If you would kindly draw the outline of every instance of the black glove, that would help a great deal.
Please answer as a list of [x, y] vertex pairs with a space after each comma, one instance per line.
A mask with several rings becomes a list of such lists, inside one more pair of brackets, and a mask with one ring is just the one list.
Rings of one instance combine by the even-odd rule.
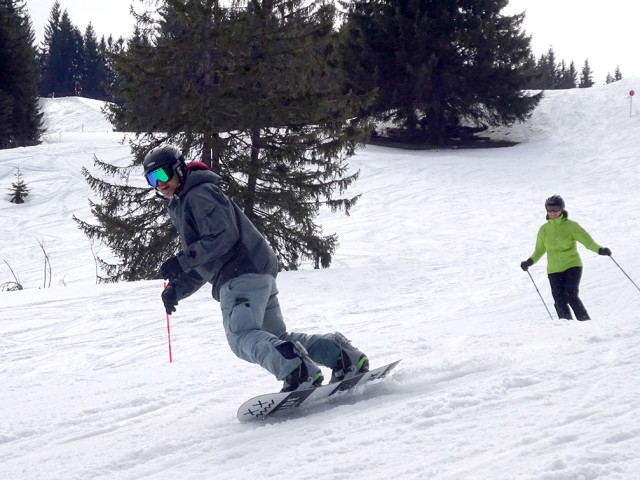
[[609, 248], [605, 247], [601, 247], [600, 249], [599, 247], [598, 254], [600, 255], [604, 255], [611, 256], [612, 254], [611, 250]]
[[176, 278], [181, 275], [184, 271], [179, 262], [176, 256], [172, 256], [161, 265], [160, 269], [160, 273], [162, 278], [171, 280]]
[[534, 263], [532, 259], [530, 258], [525, 261], [521, 262], [521, 264], [520, 265], [523, 271], [527, 271], [529, 267], [533, 265]]
[[176, 306], [178, 305], [177, 294], [173, 285], [169, 284], [163, 291], [161, 295], [162, 300], [165, 307], [166, 313], [170, 315], [171, 314], [176, 311]]

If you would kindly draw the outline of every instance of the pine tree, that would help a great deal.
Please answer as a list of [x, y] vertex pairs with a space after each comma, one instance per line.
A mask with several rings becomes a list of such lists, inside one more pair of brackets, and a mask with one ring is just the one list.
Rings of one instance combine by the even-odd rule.
[[22, 174], [19, 167], [14, 175], [16, 179], [9, 190], [11, 197], [10, 202], [18, 204], [24, 203], [24, 199], [28, 196], [30, 189], [27, 185], [22, 178]]
[[[367, 122], [350, 120], [363, 100], [343, 92], [343, 84], [334, 54], [334, 7], [321, 2], [302, 5], [302, 1], [256, 0], [222, 9], [215, 0], [166, 0], [159, 12], [160, 20], [153, 24], [142, 18], [124, 54], [112, 57], [117, 79], [112, 89], [115, 102], [109, 108], [111, 121], [120, 130], [138, 132], [131, 143], [134, 160], [127, 173], [134, 171], [150, 148], [167, 141], [180, 145], [188, 158], [203, 161], [222, 177], [227, 191], [266, 237], [277, 253], [283, 269], [295, 269], [307, 258], [317, 266], [329, 266], [338, 241], [334, 235], [324, 235], [315, 220], [322, 205], [347, 211], [358, 198], [335, 198], [336, 192], [342, 195], [358, 174], [348, 173], [345, 161], [369, 132]], [[155, 200], [135, 189], [125, 190], [106, 180], [87, 177], [106, 203], [91, 206], [100, 225], [80, 224], [88, 235], [102, 238], [112, 247], [122, 262], [109, 270], [111, 277], [125, 279], [149, 278], [175, 246], [175, 233]], [[110, 166], [102, 165], [106, 175]]]
[[230, 152], [229, 161], [233, 169], [239, 169], [246, 177], [234, 195], [248, 216], [265, 235], [279, 255], [283, 268], [296, 269], [303, 258], [312, 259], [316, 266], [329, 267], [338, 240], [334, 235], [322, 236], [315, 220], [322, 202], [334, 210], [341, 209], [348, 213], [356, 198], [333, 199], [334, 191], [342, 193], [357, 177], [348, 173], [343, 159], [352, 155], [358, 142], [364, 140], [369, 130], [368, 122], [354, 123], [350, 120], [356, 106], [368, 100], [343, 93], [343, 84], [337, 62], [332, 53], [336, 39], [333, 30], [335, 19], [335, 7], [321, 2], [307, 8], [300, 2], [265, 2], [251, 1], [247, 11], [238, 17], [241, 36], [251, 48], [238, 55], [243, 60], [245, 74], [241, 76], [231, 96], [242, 121], [242, 137], [249, 140], [249, 144], [237, 142]]
[[568, 69], [564, 60], [562, 60], [559, 67], [558, 72], [558, 77], [556, 83], [556, 88], [561, 89], [571, 89], [576, 87], [577, 83], [577, 73], [574, 62], [571, 62]]
[[537, 89], [542, 89], [543, 80], [542, 82], [543, 75], [538, 66], [538, 61], [532, 53], [531, 53], [528, 60], [522, 70], [525, 80], [523, 86], [524, 89], [536, 90]]
[[606, 84], [608, 84], [616, 82], [622, 79], [623, 78], [620, 69], [619, 65], [618, 64], [615, 71], [613, 77], [610, 72], [608, 72], [605, 81]]
[[56, 0], [53, 5], [49, 16], [49, 20], [44, 30], [44, 40], [42, 50], [40, 56], [40, 61], [41, 81], [39, 89], [41, 96], [51, 96], [54, 94], [56, 82], [55, 78], [57, 74], [56, 67], [57, 62], [54, 57], [59, 41], [60, 18], [61, 14], [59, 1]]
[[0, 0], [0, 148], [10, 148], [40, 144], [42, 129], [42, 114], [39, 109], [37, 90], [37, 53], [34, 44], [35, 38], [30, 19], [26, 13], [24, 1], [8, 0]]
[[82, 96], [95, 99], [104, 100], [108, 99], [105, 89], [106, 81], [107, 83], [106, 59], [101, 53], [95, 32], [91, 23], [87, 27], [83, 39], [83, 46], [84, 72], [81, 82], [81, 88]]
[[572, 88], [576, 88], [578, 83], [578, 75], [575, 64], [572, 60], [566, 73], [565, 77], [563, 80], [563, 88], [571, 89]]
[[99, 276], [100, 282], [129, 281], [154, 278], [161, 262], [173, 254], [178, 247], [177, 235], [165, 213], [164, 205], [148, 193], [149, 189], [129, 185], [129, 177], [132, 173], [139, 175], [139, 171], [130, 167], [117, 167], [101, 161], [94, 155], [94, 165], [103, 172], [105, 177], [119, 179], [122, 183], [116, 184], [92, 174], [86, 166], [81, 170], [89, 185], [101, 197], [101, 203], [90, 201], [90, 207], [97, 223], [90, 223], [74, 216], [74, 220], [88, 237], [107, 244], [122, 263], [112, 263], [99, 258], [98, 261], [105, 276]]
[[558, 89], [559, 68], [556, 61], [555, 53], [552, 47], [550, 47], [543, 62], [541, 60], [541, 65], [543, 69], [544, 80], [544, 89]]
[[547, 54], [542, 54], [538, 60], [537, 60], [535, 69], [536, 71], [535, 79], [536, 79], [535, 83], [526, 85], [527, 88], [538, 89], [549, 89], [553, 87], [549, 84], [550, 72], [554, 71], [555, 67], [548, 59]]
[[620, 68], [618, 64], [614, 73], [614, 81], [617, 81], [622, 80], [623, 77]]
[[41, 56], [41, 61], [43, 74], [40, 92], [42, 96], [72, 96], [80, 93], [82, 78], [84, 71], [84, 60], [82, 56], [83, 44], [83, 38], [78, 28], [73, 25], [67, 11], [60, 13], [60, 4], [57, 0], [53, 6], [49, 18], [49, 22], [45, 28], [44, 50]]
[[588, 59], [586, 59], [584, 65], [582, 69], [580, 78], [579, 83], [579, 88], [589, 88], [593, 86], [594, 82], [592, 77], [593, 73], [589, 65]]
[[125, 42], [121, 36], [117, 41], [114, 41], [113, 36], [110, 35], [105, 41], [105, 36], [102, 36], [99, 45], [99, 56], [104, 60], [104, 83], [100, 85], [104, 91], [105, 99], [109, 101], [113, 100], [110, 93], [114, 88], [114, 85], [116, 81], [116, 73], [113, 66], [113, 57], [123, 54]]
[[378, 100], [368, 112], [380, 119], [392, 119], [404, 126], [409, 138], [425, 136], [430, 143], [444, 145], [465, 120], [478, 126], [505, 124], [526, 119], [539, 101], [539, 96], [528, 96], [521, 91], [531, 62], [530, 39], [519, 30], [525, 14], [504, 17], [499, 11], [507, 5], [507, 0], [492, 1], [480, 0], [457, 1], [445, 0], [418, 0], [407, 2], [388, 0], [362, 0], [341, 3], [347, 11], [347, 20], [342, 29], [343, 36], [344, 68], [349, 74], [350, 86], [355, 92], [378, 90]]

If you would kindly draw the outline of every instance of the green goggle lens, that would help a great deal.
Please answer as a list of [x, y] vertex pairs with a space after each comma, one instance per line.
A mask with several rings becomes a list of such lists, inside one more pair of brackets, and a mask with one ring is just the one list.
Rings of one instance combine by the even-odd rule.
[[155, 188], [158, 181], [167, 182], [173, 175], [173, 170], [171, 166], [163, 166], [146, 174], [146, 178], [149, 185]]

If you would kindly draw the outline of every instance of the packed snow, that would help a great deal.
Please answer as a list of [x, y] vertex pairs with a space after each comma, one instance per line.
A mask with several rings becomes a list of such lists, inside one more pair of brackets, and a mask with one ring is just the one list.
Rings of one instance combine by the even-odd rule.
[[[290, 330], [313, 332], [343, 331], [378, 366], [402, 357], [402, 362], [390, 377], [300, 415], [248, 424], [236, 420], [236, 408], [251, 396], [280, 389], [280, 383], [260, 367], [238, 360], [226, 345], [219, 309], [206, 287], [180, 304], [170, 319], [172, 363], [169, 359], [167, 320], [160, 299], [162, 280], [97, 285], [94, 255], [109, 255], [107, 246], [90, 243], [71, 217], [92, 221], [88, 199], [97, 200], [80, 173], [82, 165], [95, 172], [93, 158], [124, 165], [131, 155], [122, 134], [111, 132], [97, 102], [79, 98], [46, 99], [42, 103], [49, 132], [41, 146], [0, 151], [0, 285], [15, 281], [11, 269], [25, 290], [0, 292], [0, 478], [7, 480], [138, 479], [417, 479], [514, 479], [548, 480], [635, 479], [640, 469], [640, 292], [633, 282], [640, 282], [640, 162], [640, 109], [629, 95], [639, 79], [627, 79], [602, 87], [548, 92], [528, 123], [491, 130], [492, 137], [517, 141], [513, 148], [415, 151], [366, 146], [349, 163], [361, 176], [348, 193], [363, 195], [350, 216], [323, 211], [320, 219], [325, 233], [337, 233], [341, 242], [331, 269], [280, 273], [280, 301]], [[518, 265], [532, 253], [538, 228], [545, 221], [544, 200], [553, 193], [564, 196], [570, 218], [579, 222], [599, 244], [612, 248], [614, 261], [578, 246], [585, 266], [580, 296], [594, 320], [586, 322], [557, 320], [546, 276], [546, 257], [524, 274]], [[18, 166], [31, 192], [23, 205], [9, 203], [8, 191]], [[46, 272], [44, 252], [49, 256], [51, 275]]]

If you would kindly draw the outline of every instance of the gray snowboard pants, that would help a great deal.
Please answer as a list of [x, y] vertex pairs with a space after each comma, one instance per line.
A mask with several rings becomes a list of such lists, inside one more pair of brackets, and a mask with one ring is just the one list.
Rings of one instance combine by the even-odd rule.
[[286, 358], [275, 348], [286, 341], [298, 342], [306, 349], [311, 359], [317, 364], [333, 368], [337, 366], [337, 359], [341, 352], [341, 348], [336, 341], [336, 334], [321, 334], [287, 333], [277, 296], [278, 292], [275, 278], [267, 274], [244, 274], [228, 281], [220, 287], [220, 302], [227, 339], [232, 351], [241, 359], [260, 365], [276, 376], [277, 380], [282, 380], [301, 364], [300, 358]]

